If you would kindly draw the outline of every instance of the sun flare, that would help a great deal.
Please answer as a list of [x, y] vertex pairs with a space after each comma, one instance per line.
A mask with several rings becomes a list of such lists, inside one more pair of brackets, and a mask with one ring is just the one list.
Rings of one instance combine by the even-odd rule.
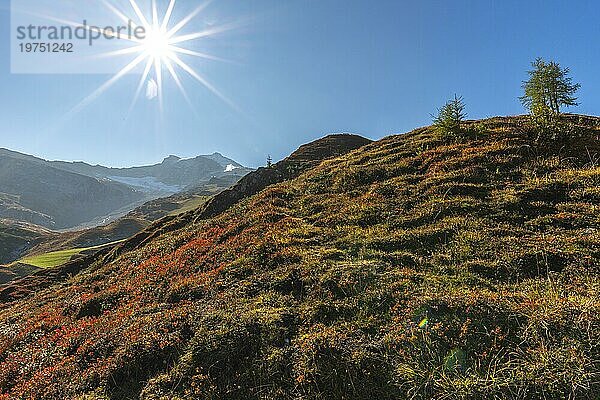
[[102, 0], [104, 5], [114, 14], [123, 21], [134, 21], [136, 25], [144, 28], [146, 34], [143, 39], [137, 39], [129, 38], [133, 46], [102, 54], [105, 56], [114, 56], [133, 55], [133, 59], [99, 88], [87, 97], [70, 112], [74, 114], [78, 112], [101, 95], [125, 75], [131, 73], [144, 66], [128, 115], [135, 106], [145, 86], [152, 82], [154, 96], [147, 96], [148, 99], [158, 98], [161, 114], [163, 110], [163, 84], [164, 74], [170, 76], [189, 105], [195, 111], [179, 74], [183, 71], [239, 113], [239, 108], [196, 70], [184, 60], [182, 56], [218, 61], [226, 61], [218, 57], [196, 51], [186, 45], [190, 42], [197, 41], [234, 28], [234, 25], [212, 26], [204, 30], [191, 33], [179, 34], [196, 17], [210, 4], [211, 0], [204, 1], [189, 14], [176, 23], [171, 24], [171, 19], [177, 0], [170, 0], [164, 14], [159, 14], [157, 0], [151, 0], [151, 19], [147, 17], [138, 4], [136, 0], [128, 0], [131, 8], [129, 12], [117, 9], [109, 0]]
[[171, 48], [171, 45], [166, 31], [161, 29], [157, 27], [153, 27], [152, 29], [148, 31], [146, 38], [142, 42], [143, 50], [148, 53], [149, 56], [159, 59], [162, 62], [173, 56], [174, 52]]

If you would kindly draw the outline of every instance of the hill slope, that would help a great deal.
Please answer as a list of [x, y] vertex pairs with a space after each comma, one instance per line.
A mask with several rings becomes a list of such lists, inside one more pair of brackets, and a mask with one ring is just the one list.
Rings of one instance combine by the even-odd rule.
[[[137, 208], [126, 216], [108, 225], [82, 231], [57, 234], [53, 236], [47, 236], [28, 251], [28, 255], [37, 255], [59, 250], [95, 246], [119, 241], [124, 238], [135, 235], [125, 242], [115, 245], [109, 257], [114, 258], [119, 254], [140, 246], [165, 232], [170, 232], [191, 223], [197, 219], [205, 219], [216, 215], [244, 198], [250, 197], [268, 186], [297, 176], [326, 159], [344, 154], [371, 142], [370, 140], [356, 135], [344, 134], [328, 136], [301, 147], [288, 157], [269, 168], [261, 168], [245, 176], [238, 182], [234, 182], [235, 176], [217, 178], [213, 178], [206, 184], [176, 195], [151, 201]], [[76, 273], [87, 266], [93, 257], [85, 260], [76, 259], [60, 268], [47, 269], [30, 276], [32, 270], [24, 268], [22, 264], [17, 265], [22, 273], [5, 275], [4, 281], [0, 281], [0, 301], [22, 297]], [[162, 216], [166, 218], [151, 224]], [[230, 189], [225, 186], [235, 183]], [[105, 254], [106, 247], [99, 252]]]
[[157, 233], [123, 251], [97, 259], [72, 278], [0, 309], [0, 391], [6, 398], [157, 399], [367, 399], [439, 398], [594, 399], [600, 395], [600, 279], [600, 214], [599, 119], [573, 118], [584, 132], [581, 139], [563, 148], [547, 149], [533, 147], [523, 118], [497, 118], [477, 123], [479, 136], [454, 145], [438, 141], [430, 128], [387, 138], [321, 164], [292, 179], [275, 184], [205, 220], [202, 208], [174, 224], [157, 224]]

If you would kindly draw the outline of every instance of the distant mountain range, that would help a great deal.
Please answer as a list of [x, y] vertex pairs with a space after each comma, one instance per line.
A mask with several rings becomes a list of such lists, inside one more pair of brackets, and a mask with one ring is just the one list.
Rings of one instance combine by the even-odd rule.
[[252, 170], [218, 153], [185, 159], [174, 156], [167, 157], [161, 163], [153, 165], [127, 168], [112, 168], [79, 162], [50, 161], [5, 149], [0, 149], [0, 219], [29, 223], [56, 230], [98, 225], [110, 222], [148, 201], [186, 191], [207, 183], [212, 178], [223, 178], [235, 181]]

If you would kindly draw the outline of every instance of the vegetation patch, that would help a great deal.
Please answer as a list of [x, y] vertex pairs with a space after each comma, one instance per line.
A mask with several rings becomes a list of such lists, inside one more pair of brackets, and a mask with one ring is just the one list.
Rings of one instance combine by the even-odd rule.
[[47, 253], [39, 255], [27, 257], [20, 260], [17, 262], [19, 263], [41, 268], [48, 268], [62, 265], [75, 258], [89, 254], [93, 251], [119, 243], [120, 241], [92, 247], [71, 249]]

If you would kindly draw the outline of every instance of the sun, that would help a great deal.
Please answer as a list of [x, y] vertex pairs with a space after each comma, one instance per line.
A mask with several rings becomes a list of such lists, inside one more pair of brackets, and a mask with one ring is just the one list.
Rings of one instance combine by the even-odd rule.
[[170, 44], [167, 32], [159, 27], [152, 27], [147, 33], [145, 38], [142, 42], [143, 50], [150, 56], [163, 62], [174, 56], [175, 53]]
[[151, 1], [150, 19], [142, 10], [136, 0], [129, 0], [130, 10], [120, 10], [109, 0], [102, 0], [103, 4], [115, 15], [125, 22], [134, 21], [136, 26], [143, 27], [146, 34], [143, 39], [127, 38], [133, 46], [102, 54], [101, 56], [117, 56], [130, 55], [134, 58], [106, 82], [74, 108], [69, 114], [74, 114], [78, 112], [100, 96], [124, 76], [138, 70], [142, 70], [139, 82], [132, 101], [128, 114], [129, 115], [136, 104], [145, 85], [150, 82], [155, 85], [161, 114], [163, 110], [163, 80], [166, 75], [174, 81], [181, 93], [192, 109], [195, 111], [179, 74], [183, 72], [201, 84], [212, 93], [225, 102], [236, 111], [241, 112], [236, 104], [225, 96], [211, 83], [183, 59], [184, 56], [216, 61], [227, 61], [215, 56], [190, 49], [186, 44], [235, 28], [235, 24], [230, 24], [219, 26], [212, 26], [204, 30], [191, 33], [179, 34], [184, 28], [210, 4], [212, 0], [207, 0], [203, 2], [189, 14], [176, 23], [172, 24], [171, 20], [176, 4], [176, 0], [169, 0], [168, 5], [163, 14], [159, 14], [158, 0]]

